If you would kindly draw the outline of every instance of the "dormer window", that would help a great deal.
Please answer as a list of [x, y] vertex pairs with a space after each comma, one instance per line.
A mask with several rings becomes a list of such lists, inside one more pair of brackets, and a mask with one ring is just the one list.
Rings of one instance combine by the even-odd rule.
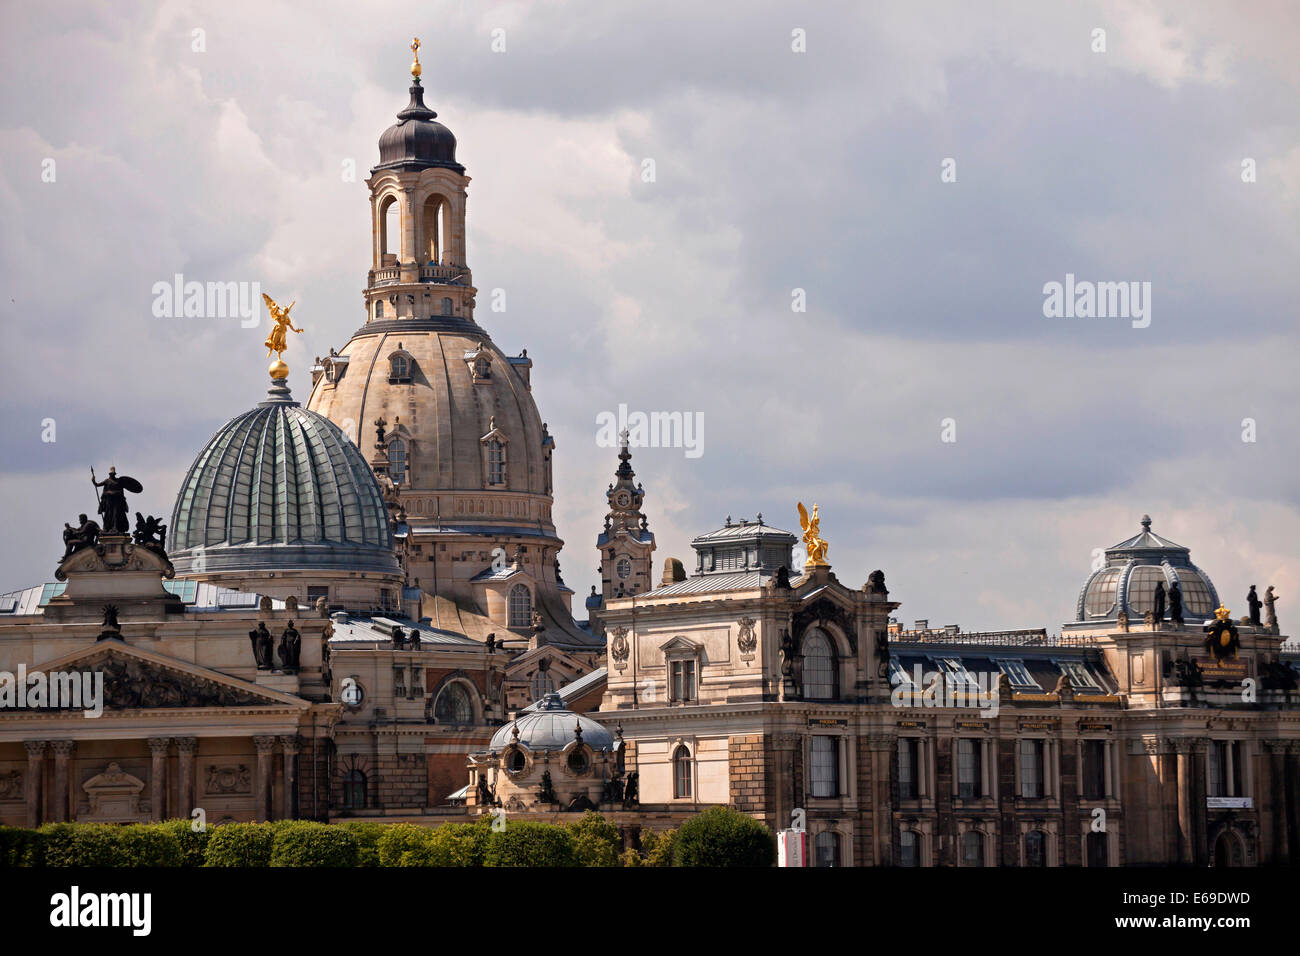
[[390, 365], [389, 383], [391, 384], [411, 382], [411, 361], [409, 355], [402, 351], [392, 353], [389, 359]]
[[473, 349], [465, 352], [464, 357], [471, 373], [471, 379], [474, 384], [483, 384], [491, 381], [491, 369], [492, 353], [480, 343]]
[[494, 485], [504, 484], [505, 478], [505, 464], [504, 447], [500, 441], [492, 440], [488, 445], [488, 483]]
[[516, 584], [510, 591], [508, 601], [508, 626], [514, 628], [528, 627], [531, 623], [532, 611], [531, 594], [527, 586], [523, 584]]
[[387, 454], [389, 462], [388, 474], [395, 485], [402, 485], [407, 483], [408, 478], [407, 473], [408, 463], [407, 444], [402, 438], [393, 438], [387, 444]]

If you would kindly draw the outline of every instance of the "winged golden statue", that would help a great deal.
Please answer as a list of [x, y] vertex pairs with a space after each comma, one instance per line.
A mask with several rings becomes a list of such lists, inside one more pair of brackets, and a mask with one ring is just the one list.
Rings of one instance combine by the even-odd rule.
[[798, 507], [800, 522], [803, 533], [803, 541], [807, 555], [806, 567], [827, 567], [826, 555], [829, 544], [820, 537], [820, 522], [817, 503], [815, 503], [810, 516], [802, 502], [798, 502]]
[[268, 350], [268, 357], [273, 351], [281, 358], [287, 347], [287, 337], [286, 330], [291, 330], [296, 333], [301, 333], [303, 329], [294, 327], [290, 319], [290, 313], [295, 304], [296, 300], [287, 307], [282, 308], [268, 295], [263, 292], [262, 296], [266, 304], [273, 322], [273, 327], [265, 343]]

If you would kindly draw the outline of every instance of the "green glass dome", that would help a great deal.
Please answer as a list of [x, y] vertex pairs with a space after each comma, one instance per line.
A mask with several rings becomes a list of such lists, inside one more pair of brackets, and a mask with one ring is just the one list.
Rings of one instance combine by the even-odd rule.
[[357, 446], [330, 420], [298, 405], [283, 382], [273, 382], [266, 401], [227, 422], [198, 454], [179, 490], [169, 532], [169, 554], [178, 573], [308, 569], [323, 569], [400, 574], [382, 490]]

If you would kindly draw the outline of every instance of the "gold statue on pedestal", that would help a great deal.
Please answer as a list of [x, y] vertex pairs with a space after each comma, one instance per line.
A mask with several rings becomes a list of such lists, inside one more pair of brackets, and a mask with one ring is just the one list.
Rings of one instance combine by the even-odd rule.
[[262, 296], [266, 304], [274, 326], [264, 344], [268, 349], [268, 356], [273, 352], [277, 353], [277, 359], [268, 367], [272, 378], [285, 378], [288, 374], [288, 365], [282, 361], [283, 352], [287, 349], [287, 329], [300, 334], [304, 329], [294, 327], [290, 319], [290, 313], [297, 301], [291, 302], [290, 306], [282, 308], [268, 295], [263, 292]]
[[799, 501], [798, 506], [800, 522], [803, 533], [803, 541], [807, 554], [806, 567], [829, 567], [826, 557], [828, 543], [820, 537], [820, 521], [818, 511], [818, 504], [814, 504], [811, 517], [803, 504]]

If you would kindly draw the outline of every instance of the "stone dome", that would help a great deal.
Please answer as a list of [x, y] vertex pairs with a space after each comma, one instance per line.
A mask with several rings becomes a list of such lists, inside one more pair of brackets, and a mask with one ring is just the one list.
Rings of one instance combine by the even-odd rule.
[[1080, 592], [1076, 610], [1076, 620], [1082, 622], [1116, 620], [1121, 609], [1135, 622], [1141, 622], [1152, 607], [1156, 583], [1163, 583], [1167, 591], [1177, 581], [1182, 592], [1184, 620], [1190, 623], [1210, 618], [1219, 603], [1217, 592], [1209, 577], [1191, 562], [1189, 549], [1151, 531], [1151, 518], [1144, 514], [1139, 534], [1105, 550], [1106, 564], [1088, 578]]
[[393, 546], [393, 537], [380, 485], [355, 444], [330, 420], [298, 405], [283, 380], [274, 380], [266, 400], [222, 426], [199, 453], [181, 485], [173, 511], [168, 540], [169, 553], [178, 574], [269, 569], [326, 569], [401, 575]]
[[[449, 526], [516, 527], [553, 537], [549, 456], [554, 444], [543, 423], [523, 371], [470, 319], [433, 317], [370, 322], [357, 331], [334, 360], [342, 371], [331, 380], [319, 379], [309, 400], [308, 407], [338, 423], [356, 422], [369, 438], [371, 423], [381, 416], [387, 423], [386, 442], [402, 441], [405, 471], [396, 477], [412, 524]], [[498, 441], [504, 461], [499, 483], [491, 479], [488, 446]], [[393, 381], [392, 362], [398, 355], [407, 374], [403, 381]]]
[[420, 82], [417, 78], [409, 90], [411, 99], [407, 107], [397, 114], [398, 122], [384, 131], [379, 140], [380, 162], [374, 169], [404, 168], [413, 170], [434, 167], [447, 167], [462, 173], [464, 167], [456, 162], [456, 138], [446, 126], [435, 121], [436, 113], [425, 106]]
[[518, 729], [518, 742], [533, 751], [560, 751], [575, 739], [575, 728], [580, 726], [582, 730], [582, 741], [597, 753], [614, 749], [615, 738], [603, 725], [588, 717], [568, 711], [558, 692], [550, 692], [537, 704], [537, 710], [523, 714], [512, 723], [499, 728], [492, 737], [489, 747], [490, 752], [499, 754], [515, 742], [514, 731]]

